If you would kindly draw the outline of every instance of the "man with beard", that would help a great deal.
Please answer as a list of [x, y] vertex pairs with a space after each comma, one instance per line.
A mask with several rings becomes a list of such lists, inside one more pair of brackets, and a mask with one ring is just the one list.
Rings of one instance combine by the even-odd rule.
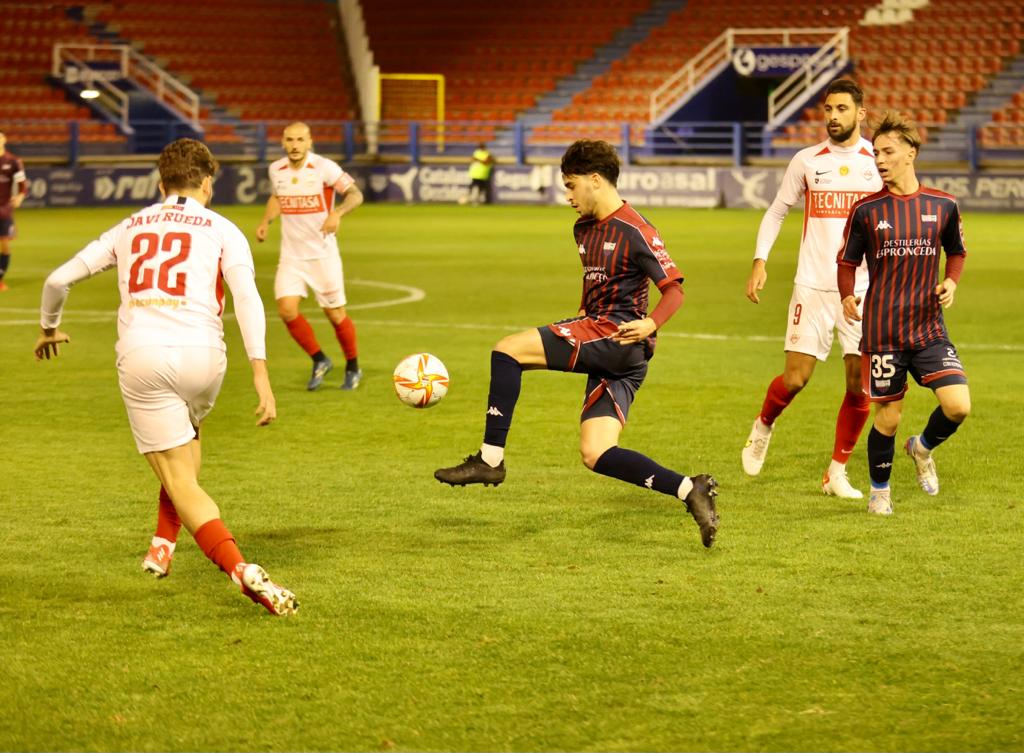
[[[843, 351], [847, 391], [838, 413], [832, 460], [821, 481], [823, 493], [857, 500], [864, 495], [847, 480], [846, 465], [869, 414], [869, 402], [862, 389], [859, 345], [861, 336], [859, 323], [845, 321], [836, 281], [836, 253], [842, 245], [845, 222], [854, 203], [880, 189], [882, 183], [874, 166], [872, 144], [861, 136], [860, 127], [866, 116], [862, 90], [850, 79], [838, 79], [827, 86], [823, 108], [829, 139], [798, 152], [789, 164], [777, 196], [763, 217], [758, 233], [752, 271], [748, 281], [746, 295], [754, 303], [759, 303], [758, 292], [765, 286], [767, 258], [789, 208], [804, 200], [804, 221], [794, 287], [788, 311], [784, 371], [772, 380], [741, 455], [744, 471], [753, 476], [760, 474], [776, 419], [811, 378], [817, 361], [826, 361], [837, 331]], [[866, 268], [861, 264], [856, 276], [856, 292], [861, 297], [868, 285]]]

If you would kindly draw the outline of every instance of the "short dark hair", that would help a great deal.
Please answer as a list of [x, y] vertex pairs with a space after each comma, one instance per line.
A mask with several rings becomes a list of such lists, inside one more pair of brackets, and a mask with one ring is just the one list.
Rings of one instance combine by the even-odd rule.
[[565, 152], [561, 161], [561, 171], [563, 175], [588, 175], [592, 173], [597, 173], [606, 179], [612, 186], [616, 185], [620, 170], [620, 160], [614, 148], [607, 142], [600, 140], [593, 140], [581, 139], [574, 142]]
[[825, 90], [825, 98], [832, 94], [844, 93], [849, 94], [858, 108], [864, 106], [864, 93], [857, 83], [848, 78], [842, 78], [832, 81]]
[[196, 139], [182, 138], [167, 145], [160, 154], [158, 165], [161, 180], [165, 191], [170, 192], [175, 190], [200, 188], [204, 178], [214, 176], [220, 166], [206, 145]]
[[885, 113], [882, 119], [873, 129], [872, 142], [873, 145], [879, 136], [885, 134], [892, 134], [899, 138], [916, 150], [920, 151], [922, 140], [919, 132], [912, 120], [896, 112], [889, 111]]

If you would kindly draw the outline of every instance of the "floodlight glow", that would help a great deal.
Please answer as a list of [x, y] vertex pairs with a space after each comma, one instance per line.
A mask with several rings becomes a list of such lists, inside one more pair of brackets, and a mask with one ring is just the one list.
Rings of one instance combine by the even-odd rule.
[[80, 93], [80, 97], [83, 99], [94, 99], [99, 97], [99, 91], [93, 88], [84, 88]]

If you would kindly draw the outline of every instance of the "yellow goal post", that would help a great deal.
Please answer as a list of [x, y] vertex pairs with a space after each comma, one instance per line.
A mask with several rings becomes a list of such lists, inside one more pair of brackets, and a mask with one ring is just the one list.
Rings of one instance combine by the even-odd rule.
[[379, 74], [377, 122], [382, 123], [386, 121], [423, 121], [436, 123], [434, 136], [438, 153], [444, 151], [445, 93], [445, 76], [440, 74], [410, 73]]

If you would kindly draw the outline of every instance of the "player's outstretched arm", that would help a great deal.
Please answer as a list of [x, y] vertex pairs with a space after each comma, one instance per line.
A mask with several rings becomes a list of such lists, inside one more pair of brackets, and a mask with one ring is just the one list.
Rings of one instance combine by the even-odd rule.
[[61, 330], [54, 328], [47, 329], [41, 329], [41, 333], [36, 342], [34, 349], [35, 357], [38, 362], [44, 359], [56, 358], [59, 354], [58, 345], [62, 343], [70, 343], [70, 337]]
[[259, 401], [255, 414], [257, 418], [257, 426], [264, 426], [270, 424], [276, 417], [276, 401], [271, 386], [266, 361], [261, 359], [252, 359], [250, 363], [253, 371], [253, 382]]
[[747, 285], [746, 297], [755, 304], [759, 303], [759, 299], [758, 292], [763, 289], [767, 279], [766, 266], [766, 260], [759, 258], [755, 258], [753, 262], [752, 269]]
[[280, 216], [281, 212], [280, 203], [276, 196], [271, 195], [268, 200], [263, 217], [255, 232], [258, 241], [263, 242], [266, 238], [269, 226], [272, 221]]

